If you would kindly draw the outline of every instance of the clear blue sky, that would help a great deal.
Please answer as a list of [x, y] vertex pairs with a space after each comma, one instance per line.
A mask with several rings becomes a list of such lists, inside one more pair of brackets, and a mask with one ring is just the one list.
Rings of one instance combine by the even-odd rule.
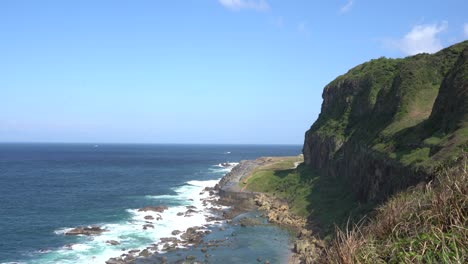
[[401, 57], [421, 52], [431, 52], [468, 38], [468, 0], [382, 1], [371, 0], [297, 1], [261, 0], [137, 0], [43, 1], [1, 0], [0, 5], [0, 142], [113, 142], [166, 143], [302, 143], [304, 134], [320, 112], [322, 88], [329, 82], [355, 65], [380, 56]]

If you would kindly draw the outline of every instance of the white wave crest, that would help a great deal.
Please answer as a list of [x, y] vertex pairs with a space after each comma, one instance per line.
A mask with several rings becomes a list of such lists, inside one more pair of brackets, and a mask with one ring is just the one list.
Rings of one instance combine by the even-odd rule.
[[[122, 249], [126, 249], [126, 251], [133, 249], [144, 249], [152, 243], [159, 242], [162, 237], [175, 237], [180, 238], [180, 235], [175, 236], [171, 234], [175, 230], [185, 231], [187, 228], [196, 226], [201, 227], [203, 231], [205, 225], [215, 223], [207, 221], [207, 217], [214, 216], [209, 208], [214, 207], [221, 209], [222, 207], [211, 204], [207, 199], [212, 199], [216, 200], [216, 197], [210, 196], [210, 192], [205, 191], [205, 187], [213, 187], [220, 181], [218, 180], [194, 180], [186, 182], [186, 184], [172, 189], [177, 193], [174, 195], [148, 195], [144, 198], [151, 199], [161, 199], [159, 200], [183, 201], [180, 206], [172, 206], [160, 213], [152, 211], [140, 211], [135, 208], [126, 210], [129, 214], [130, 218], [118, 223], [112, 223], [101, 226], [108, 231], [96, 236], [80, 236], [78, 243], [65, 246], [60, 249], [42, 253], [38, 258], [36, 263], [44, 264], [61, 263], [67, 264], [76, 263], [103, 263], [110, 258], [119, 256], [123, 253]], [[53, 231], [58, 235], [63, 235], [72, 228], [65, 227]], [[117, 241], [119, 245], [111, 245], [110, 241]], [[193, 210], [188, 212], [188, 206]], [[162, 250], [161, 246], [158, 251]]]

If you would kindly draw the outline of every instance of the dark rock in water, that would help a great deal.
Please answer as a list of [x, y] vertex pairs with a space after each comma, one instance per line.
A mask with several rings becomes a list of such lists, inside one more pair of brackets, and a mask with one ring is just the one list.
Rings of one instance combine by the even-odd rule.
[[105, 242], [111, 245], [118, 245], [121, 243], [115, 240], [108, 240]]
[[144, 217], [144, 219], [149, 220], [154, 220], [154, 217], [150, 215], [148, 215]]
[[142, 208], [138, 209], [139, 212], [145, 212], [150, 211], [157, 212], [161, 213], [168, 209], [168, 207], [166, 206], [149, 206]]
[[163, 246], [162, 250], [164, 251], [168, 251], [167, 252], [176, 250], [177, 244], [172, 244], [172, 245], [168, 243], [165, 243]]
[[127, 253], [132, 254], [137, 253], [141, 251], [137, 249], [133, 249], [135, 250], [131, 250]]
[[205, 247], [201, 249], [201, 252], [205, 253], [209, 250]]
[[175, 230], [170, 233], [173, 235], [180, 235], [178, 234], [182, 233], [182, 231], [176, 230]]
[[146, 230], [149, 228], [153, 228], [155, 227], [151, 224], [145, 224], [144, 226], [143, 224], [143, 229]]
[[192, 205], [189, 206], [186, 206], [187, 209], [196, 209], [198, 208]]
[[96, 226], [92, 226], [88, 227], [77, 227], [65, 233], [65, 235], [97, 235], [102, 233], [103, 232], [108, 231], [105, 229], [100, 228], [102, 227]]
[[127, 263], [123, 260], [119, 258], [112, 258], [108, 260], [104, 263], [109, 264], [125, 264]]
[[203, 231], [197, 231], [198, 226], [193, 228], [191, 227], [192, 228], [188, 228], [185, 233], [181, 235], [181, 238], [189, 243], [196, 244], [200, 244], [202, 241], [202, 239], [205, 234]]
[[180, 240], [174, 237], [164, 237], [166, 238], [162, 238], [159, 240], [163, 243], [169, 242], [173, 243], [177, 243], [181, 241]]
[[179, 212], [178, 211], [177, 216], [183, 216], [185, 214], [183, 212]]
[[259, 256], [257, 259], [257, 262], [261, 262], [262, 260], [261, 256], [260, 258]]
[[65, 247], [64, 248], [69, 250], [73, 250], [72, 249], [73, 244], [67, 244], [63, 246]]
[[271, 261], [267, 260], [263, 263], [266, 264], [270, 264], [270, 262]]
[[141, 257], [146, 257], [150, 256], [150, 251], [149, 253], [148, 249], [145, 249], [141, 251], [139, 255]]
[[219, 223], [217, 224], [221, 223], [220, 221], [224, 220], [224, 219], [220, 217], [210, 216], [205, 218], [207, 222], [211, 222], [215, 221], [215, 223]]
[[190, 209], [186, 211], [185, 214], [186, 216], [194, 213], [197, 213], [198, 211], [191, 209]]
[[196, 257], [192, 255], [188, 255], [187, 257], [186, 255], [186, 260], [192, 261], [196, 259]]

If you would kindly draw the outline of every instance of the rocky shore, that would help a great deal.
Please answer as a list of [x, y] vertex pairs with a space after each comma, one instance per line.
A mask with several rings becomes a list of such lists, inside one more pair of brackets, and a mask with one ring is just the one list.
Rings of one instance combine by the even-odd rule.
[[[207, 224], [203, 226], [196, 226], [183, 230], [173, 230], [171, 237], [165, 237], [142, 249], [123, 249], [122, 255], [107, 260], [105, 264], [155, 263], [174, 263], [166, 258], [164, 253], [171, 252], [175, 253], [181, 258], [175, 263], [210, 263], [210, 251], [230, 242], [226, 240], [213, 240], [205, 241], [205, 236], [211, 232], [213, 225], [220, 225], [219, 230], [223, 229], [222, 224], [230, 224], [244, 227], [262, 224], [259, 218], [240, 218], [233, 223], [232, 219], [243, 213], [258, 211], [271, 223], [284, 227], [299, 235], [293, 245], [289, 245], [291, 252], [288, 263], [306, 263], [304, 259], [310, 259], [314, 252], [310, 250], [313, 243], [311, 232], [306, 229], [306, 220], [291, 213], [287, 203], [268, 194], [252, 192], [241, 188], [240, 183], [244, 181], [257, 169], [264, 166], [268, 166], [277, 162], [279, 158], [262, 157], [255, 160], [246, 160], [242, 161], [223, 177], [214, 188], [207, 187], [200, 193], [209, 193], [209, 197], [203, 199], [203, 206], [210, 209], [211, 215], [206, 215]], [[141, 227], [145, 230], [154, 230], [153, 221], [159, 221], [167, 206], [148, 206], [137, 210], [149, 214], [144, 217], [146, 224]], [[64, 235], [76, 235], [95, 236], [107, 231], [104, 227], [96, 226], [77, 227], [69, 231]], [[185, 212], [180, 212], [177, 216], [190, 218], [191, 214], [201, 209], [193, 206], [188, 206]], [[257, 263], [270, 263], [267, 259], [258, 256]], [[119, 246], [121, 242], [112, 240], [105, 243], [115, 246]], [[199, 249], [197, 256], [192, 255], [193, 251], [188, 252], [188, 248]]]
[[221, 202], [232, 207], [234, 212], [240, 212], [244, 210], [253, 210], [258, 209], [269, 222], [292, 230], [297, 236], [291, 248], [291, 253], [288, 259], [288, 264], [313, 263], [323, 251], [324, 243], [313, 235], [312, 231], [307, 228], [306, 223], [306, 219], [293, 214], [289, 209], [287, 202], [268, 194], [252, 192], [241, 188], [239, 183], [243, 182], [258, 168], [271, 165], [281, 159], [277, 157], [263, 157], [255, 160], [246, 160], [242, 161], [229, 173], [221, 179], [219, 184], [215, 188], [219, 193]]

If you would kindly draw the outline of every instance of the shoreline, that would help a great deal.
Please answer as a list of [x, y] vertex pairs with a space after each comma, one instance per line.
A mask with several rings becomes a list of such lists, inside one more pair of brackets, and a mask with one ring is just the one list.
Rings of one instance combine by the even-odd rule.
[[[174, 230], [181, 232], [174, 236], [162, 238], [149, 245], [144, 249], [129, 249], [121, 255], [107, 260], [105, 264], [125, 264], [145, 262], [149, 260], [158, 261], [157, 263], [169, 263], [163, 254], [177, 252], [181, 255], [190, 248], [200, 250], [204, 253], [211, 247], [217, 247], [223, 244], [222, 240], [206, 242], [202, 239], [210, 233], [209, 229], [223, 224], [230, 225], [239, 225], [243, 227], [257, 225], [257, 219], [246, 217], [233, 224], [233, 219], [240, 215], [258, 212], [266, 219], [267, 223], [291, 230], [296, 234], [301, 232], [301, 228], [305, 227], [305, 220], [292, 215], [286, 202], [269, 196], [263, 193], [249, 191], [240, 187], [240, 183], [251, 175], [258, 168], [272, 164], [285, 157], [261, 157], [254, 160], [243, 160], [238, 163], [233, 163], [231, 170], [224, 175], [215, 186], [204, 188], [200, 195], [204, 193], [209, 193], [209, 197], [203, 198], [204, 202], [209, 203], [206, 207], [212, 215], [205, 225], [189, 227], [187, 230]], [[285, 263], [300, 263], [298, 262], [291, 262], [295, 255], [293, 251], [295, 244], [290, 242], [287, 246], [289, 251], [284, 258]], [[186, 257], [179, 260], [190, 263], [196, 261], [192, 255], [187, 255]], [[205, 260], [209, 260], [209, 254], [205, 254]], [[289, 241], [295, 237], [289, 235]]]
[[[277, 225], [282, 228], [286, 228], [293, 231], [297, 235], [291, 238], [292, 242], [288, 243], [289, 253], [284, 263], [293, 264], [303, 263], [304, 259], [310, 259], [312, 252], [307, 249], [313, 244], [321, 246], [313, 237], [311, 231], [306, 228], [307, 219], [294, 214], [289, 210], [289, 206], [287, 202], [267, 193], [250, 191], [240, 187], [240, 183], [246, 183], [247, 180], [254, 172], [257, 169], [275, 164], [285, 158], [292, 158], [291, 157], [261, 157], [254, 160], [243, 160], [221, 179], [219, 183], [215, 186], [215, 190], [218, 190], [221, 202], [224, 201], [235, 210], [245, 210], [245, 204], [249, 204], [254, 206], [248, 211], [255, 210], [263, 212], [263, 216], [272, 224]], [[295, 169], [301, 162], [294, 162]]]

